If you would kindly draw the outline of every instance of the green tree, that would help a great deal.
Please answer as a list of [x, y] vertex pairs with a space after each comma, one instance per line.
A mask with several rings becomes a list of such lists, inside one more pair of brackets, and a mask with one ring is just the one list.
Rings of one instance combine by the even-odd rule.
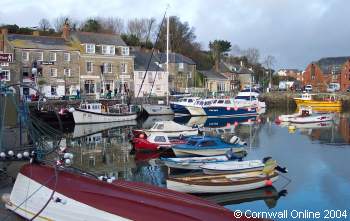
[[231, 47], [231, 43], [229, 41], [223, 40], [214, 40], [213, 42], [209, 42], [209, 47], [212, 53], [212, 56], [215, 62], [217, 69], [223, 53], [230, 51]]
[[125, 43], [129, 46], [139, 46], [141, 45], [140, 40], [136, 35], [132, 34], [128, 35], [126, 34], [122, 34], [121, 37]]
[[100, 32], [102, 29], [102, 27], [100, 23], [95, 19], [89, 19], [87, 20], [83, 23], [81, 30], [83, 31], [90, 32]]

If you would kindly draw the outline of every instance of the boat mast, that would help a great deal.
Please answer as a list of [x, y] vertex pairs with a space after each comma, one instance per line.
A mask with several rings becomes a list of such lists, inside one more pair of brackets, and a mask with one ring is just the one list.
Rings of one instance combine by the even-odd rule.
[[167, 35], [166, 40], [166, 65], [168, 80], [168, 84], [166, 96], [167, 102], [167, 106], [169, 103], [169, 15], [167, 15], [167, 24], [166, 37]]

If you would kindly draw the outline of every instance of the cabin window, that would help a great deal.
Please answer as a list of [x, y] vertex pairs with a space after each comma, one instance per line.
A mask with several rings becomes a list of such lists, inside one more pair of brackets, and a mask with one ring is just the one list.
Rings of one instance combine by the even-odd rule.
[[230, 100], [225, 100], [225, 104], [230, 104], [231, 103]]
[[203, 105], [203, 102], [199, 102], [199, 105]]
[[81, 105], [82, 110], [83, 109], [86, 109], [86, 105]]
[[207, 101], [206, 103], [205, 101], [205, 105], [210, 105], [211, 103], [211, 101]]
[[164, 125], [163, 124], [159, 124], [157, 127], [157, 129], [164, 129]]
[[166, 142], [166, 141], [165, 137], [161, 136], [156, 136], [154, 140], [156, 141], [154, 142]]
[[91, 109], [90, 105], [86, 106], [89, 108], [87, 109]]
[[220, 100], [216, 103], [221, 104], [225, 103], [224, 102], [223, 100]]

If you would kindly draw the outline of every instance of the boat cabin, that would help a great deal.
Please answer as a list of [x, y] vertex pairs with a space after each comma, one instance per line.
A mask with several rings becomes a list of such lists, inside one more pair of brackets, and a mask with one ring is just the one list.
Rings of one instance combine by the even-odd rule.
[[83, 103], [80, 105], [80, 109], [85, 110], [91, 112], [98, 113], [107, 112], [106, 107], [103, 107], [102, 109], [102, 104], [100, 103]]
[[211, 137], [191, 137], [186, 144], [190, 146], [205, 147], [212, 147], [224, 144], [222, 141], [217, 138]]
[[212, 104], [214, 100], [212, 99], [205, 99], [203, 100], [198, 100], [193, 104], [196, 106], [201, 106], [199, 107], [211, 105]]
[[148, 141], [152, 142], [153, 143], [166, 144], [170, 143], [168, 136], [166, 134], [162, 134], [156, 133], [158, 134], [152, 134], [148, 137]]
[[200, 98], [196, 97], [187, 97], [185, 98], [180, 98], [178, 101], [178, 103], [188, 104], [192, 104], [197, 100]]

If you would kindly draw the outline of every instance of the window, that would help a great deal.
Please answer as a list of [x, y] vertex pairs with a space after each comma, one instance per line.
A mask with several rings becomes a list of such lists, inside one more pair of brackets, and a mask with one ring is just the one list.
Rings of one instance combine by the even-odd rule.
[[43, 52], [36, 52], [35, 59], [37, 61], [43, 61]]
[[29, 52], [27, 51], [23, 51], [22, 54], [22, 61], [29, 61]]
[[231, 104], [230, 100], [225, 100], [225, 104]]
[[127, 64], [126, 63], [122, 63], [121, 66], [121, 73], [127, 73]]
[[[144, 75], [144, 73], [142, 72], [138, 72], [139, 79], [143, 79]], [[349, 76], [350, 76], [350, 75], [349, 74]]]
[[212, 141], [203, 141], [199, 146], [203, 147], [214, 146], [216, 145], [216, 142]]
[[65, 68], [64, 71], [64, 76], [71, 77], [71, 69], [67, 68]]
[[164, 124], [159, 124], [157, 127], [157, 129], [161, 130], [164, 129]]
[[50, 76], [53, 77], [57, 77], [57, 69], [55, 68], [50, 68]]
[[224, 102], [224, 100], [220, 100], [216, 103], [221, 104], [225, 103]]
[[65, 62], [69, 62], [70, 60], [70, 53], [64, 53], [64, 60]]
[[332, 77], [333, 80], [337, 80], [338, 76], [335, 74], [333, 74]]
[[184, 63], [179, 63], [178, 67], [179, 67], [180, 70], [183, 70], [184, 68]]
[[86, 71], [89, 73], [93, 72], [93, 63], [91, 62], [86, 62]]
[[110, 45], [102, 45], [102, 54], [110, 55], [114, 55], [115, 53], [115, 47]]
[[93, 54], [95, 53], [95, 45], [93, 44], [86, 44], [86, 53]]
[[217, 91], [221, 92], [224, 91], [225, 91], [225, 83], [221, 82], [218, 82], [217, 85]]
[[0, 63], [0, 66], [3, 67], [8, 67], [9, 65], [9, 63]]
[[51, 95], [57, 95], [57, 86], [51, 86]]
[[56, 53], [54, 52], [50, 52], [49, 55], [49, 60], [52, 61], [56, 61]]
[[129, 55], [129, 48], [127, 47], [122, 47], [122, 49], [121, 54], [126, 56]]
[[112, 73], [112, 64], [110, 63], [104, 63], [103, 66], [103, 73]]
[[166, 138], [163, 136], [156, 136], [154, 140], [156, 142], [166, 142]]
[[2, 72], [0, 72], [0, 80], [6, 81], [10, 81], [10, 70], [2, 70]]
[[86, 80], [84, 84], [85, 93], [87, 94], [91, 94], [95, 93], [95, 84], [93, 80]]

